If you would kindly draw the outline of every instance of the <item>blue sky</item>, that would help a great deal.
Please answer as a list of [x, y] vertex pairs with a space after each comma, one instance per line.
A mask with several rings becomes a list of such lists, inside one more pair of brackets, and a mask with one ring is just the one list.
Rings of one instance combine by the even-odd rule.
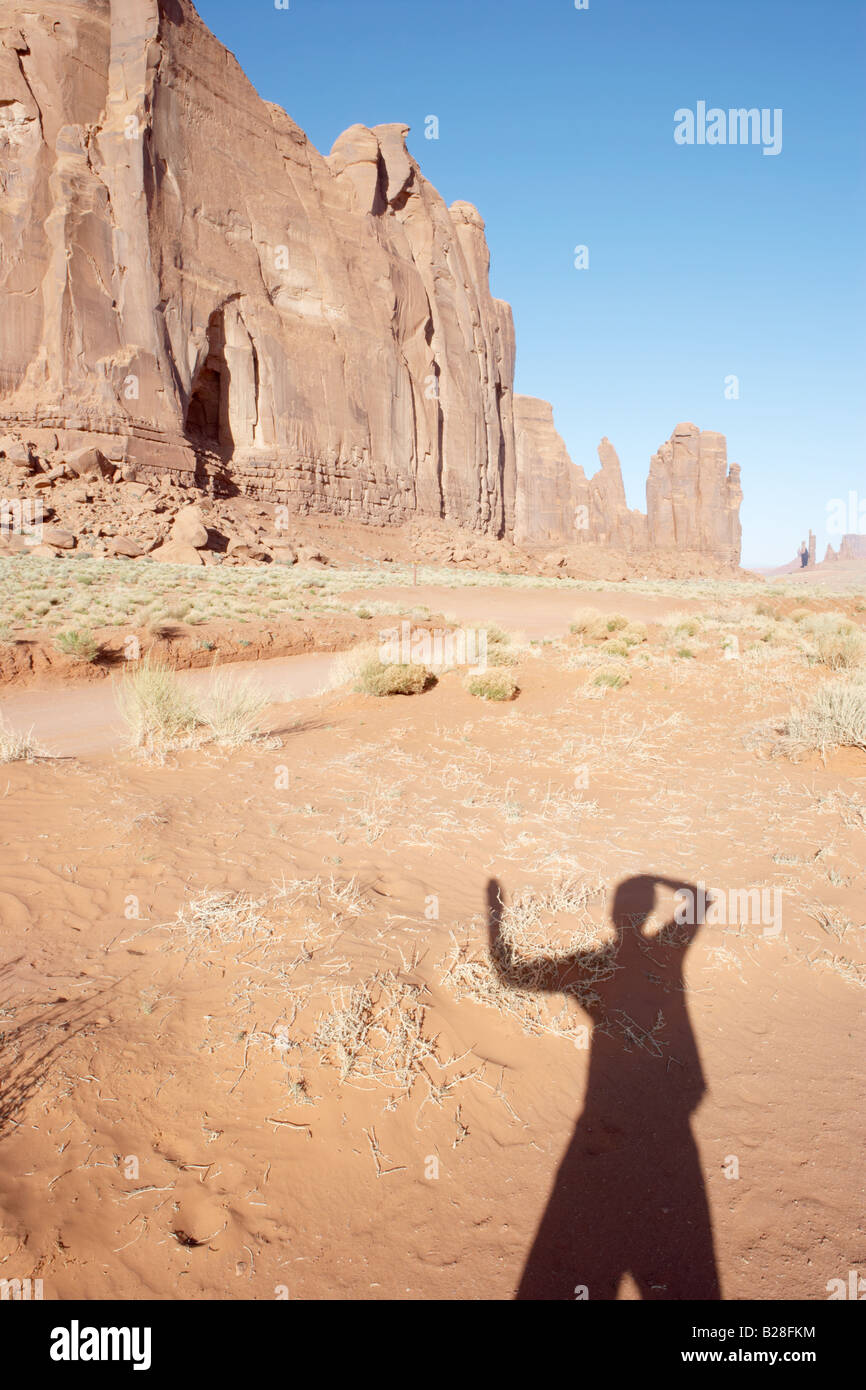
[[[866, 6], [859, 0], [593, 0], [580, 12], [571, 0], [301, 0], [277, 11], [272, 0], [196, 0], [201, 16], [236, 56], [261, 95], [282, 105], [324, 153], [348, 125], [401, 121], [411, 126], [410, 149], [447, 202], [463, 198], [476, 204], [487, 222], [493, 292], [513, 305], [517, 332], [517, 390], [549, 399], [572, 458], [593, 472], [598, 441], [606, 434], [619, 451], [630, 505], [645, 508], [644, 486], [650, 456], [683, 419], [727, 434], [729, 459], [743, 468], [744, 563], [783, 563], [812, 525], [823, 557], [828, 502], [854, 489], [866, 500], [866, 290], [864, 218]], [[677, 145], [673, 112], [704, 100], [708, 107], [782, 108], [782, 150], [774, 157], [751, 145]], [[589, 247], [589, 269], [574, 268], [576, 245]], [[439, 118], [439, 140], [425, 139], [425, 117]], [[739, 399], [725, 399], [725, 379], [739, 378]]]

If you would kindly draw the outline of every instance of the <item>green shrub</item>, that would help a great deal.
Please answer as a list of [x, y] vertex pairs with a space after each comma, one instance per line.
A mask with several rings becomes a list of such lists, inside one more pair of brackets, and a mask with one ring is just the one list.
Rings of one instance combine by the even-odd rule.
[[628, 620], [623, 616], [618, 614], [614, 614], [607, 617], [604, 623], [607, 631], [611, 633], [623, 630], [628, 627]]
[[603, 644], [602, 651], [605, 655], [627, 657], [629, 652], [629, 647], [625, 640], [610, 638]]
[[489, 701], [505, 701], [512, 700], [518, 692], [517, 683], [507, 671], [498, 669], [467, 675], [464, 688], [472, 695]]
[[91, 663], [96, 660], [100, 652], [100, 646], [89, 633], [75, 630], [58, 633], [54, 640], [55, 645], [59, 651], [80, 661]]

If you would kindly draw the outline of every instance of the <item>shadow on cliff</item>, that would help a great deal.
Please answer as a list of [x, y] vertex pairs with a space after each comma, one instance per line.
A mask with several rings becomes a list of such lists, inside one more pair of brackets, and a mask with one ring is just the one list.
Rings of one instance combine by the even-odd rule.
[[[591, 986], [595, 1001], [583, 1004], [593, 1021], [589, 1070], [583, 1110], [565, 1155], [523, 1271], [517, 1297], [522, 1300], [615, 1299], [622, 1276], [631, 1274], [645, 1300], [720, 1299], [710, 1216], [698, 1153], [689, 1122], [706, 1089], [686, 1003], [683, 976], [684, 955], [702, 922], [689, 927], [669, 921], [657, 937], [646, 937], [642, 929], [654, 907], [656, 886], [695, 891], [690, 884], [645, 875], [626, 879], [616, 890], [611, 914], [615, 932], [613, 977]], [[503, 982], [510, 987], [538, 989], [538, 963], [515, 962], [502, 929], [503, 906], [500, 883], [492, 878], [486, 892], [491, 957]], [[579, 986], [582, 971], [605, 958], [598, 949], [544, 959], [545, 993]]]

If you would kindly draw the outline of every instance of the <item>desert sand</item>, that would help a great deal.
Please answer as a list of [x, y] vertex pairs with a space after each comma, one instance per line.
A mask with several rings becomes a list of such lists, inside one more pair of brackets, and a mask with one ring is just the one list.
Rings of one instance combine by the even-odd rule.
[[[773, 756], [772, 736], [749, 738], [834, 677], [796, 651], [794, 599], [778, 598], [776, 618], [756, 614], [754, 601], [720, 624], [713, 599], [618, 592], [577, 595], [523, 588], [511, 597], [517, 635], [507, 647], [519, 694], [499, 704], [473, 698], [456, 670], [419, 695], [378, 698], [354, 690], [328, 653], [255, 663], [271, 699], [259, 735], [232, 749], [208, 741], [147, 756], [130, 747], [111, 700], [116, 680], [53, 683], [25, 693], [34, 736], [51, 754], [4, 765], [0, 1009], [0, 1277], [40, 1277], [49, 1298], [388, 1299], [607, 1298], [818, 1299], [857, 1262], [861, 1194], [855, 1156], [863, 1138], [858, 1086], [866, 957], [862, 925], [866, 752], [850, 747], [794, 758]], [[647, 639], [618, 660], [630, 679], [618, 689], [592, 684], [601, 647], [569, 629], [565, 605], [647, 622]], [[781, 908], [765, 921], [674, 922], [678, 884], [759, 891]], [[444, 592], [464, 622], [500, 616], [508, 596], [463, 589]], [[11, 681], [0, 699], [8, 723], [21, 725], [25, 708]], [[725, 632], [740, 633], [737, 659], [724, 657]], [[855, 599], [834, 600], [862, 626]], [[433, 587], [422, 596], [437, 611], [444, 595]], [[407, 610], [419, 593], [392, 594]]]

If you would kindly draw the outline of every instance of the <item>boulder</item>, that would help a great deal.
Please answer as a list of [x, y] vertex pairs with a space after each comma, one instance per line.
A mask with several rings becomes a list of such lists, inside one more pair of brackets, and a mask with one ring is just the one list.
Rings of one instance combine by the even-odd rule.
[[42, 526], [41, 540], [43, 544], [62, 550], [73, 550], [76, 545], [76, 537], [72, 532], [55, 525]]
[[198, 549], [207, 547], [208, 541], [208, 533], [201, 510], [196, 505], [190, 505], [181, 509], [175, 516], [171, 529], [171, 542]]
[[108, 547], [109, 553], [117, 557], [137, 558], [143, 556], [146, 552], [146, 546], [141, 542], [131, 537], [117, 536], [110, 541]]
[[234, 537], [229, 539], [226, 553], [230, 556], [245, 560], [266, 561], [271, 560], [271, 552], [260, 541], [250, 538]]
[[96, 447], [83, 447], [66, 454], [63, 460], [69, 473], [74, 477], [97, 479], [101, 478], [106, 479], [112, 477], [114, 470], [114, 466], [106, 457], [102, 450]]
[[35, 469], [35, 463], [31, 457], [29, 449], [18, 441], [13, 441], [6, 444], [5, 451], [7, 460], [13, 468], [19, 470], [26, 475], [32, 473]]
[[153, 559], [164, 563], [194, 565], [202, 565], [204, 561], [198, 549], [193, 546], [172, 540], [171, 540], [150, 551]]
[[45, 490], [50, 488], [57, 482], [63, 479], [66, 475], [65, 466], [61, 466], [53, 468], [33, 478], [32, 487], [36, 490]]
[[34, 546], [28, 545], [24, 536], [18, 533], [3, 531], [0, 535], [0, 554], [28, 554], [33, 552]]

